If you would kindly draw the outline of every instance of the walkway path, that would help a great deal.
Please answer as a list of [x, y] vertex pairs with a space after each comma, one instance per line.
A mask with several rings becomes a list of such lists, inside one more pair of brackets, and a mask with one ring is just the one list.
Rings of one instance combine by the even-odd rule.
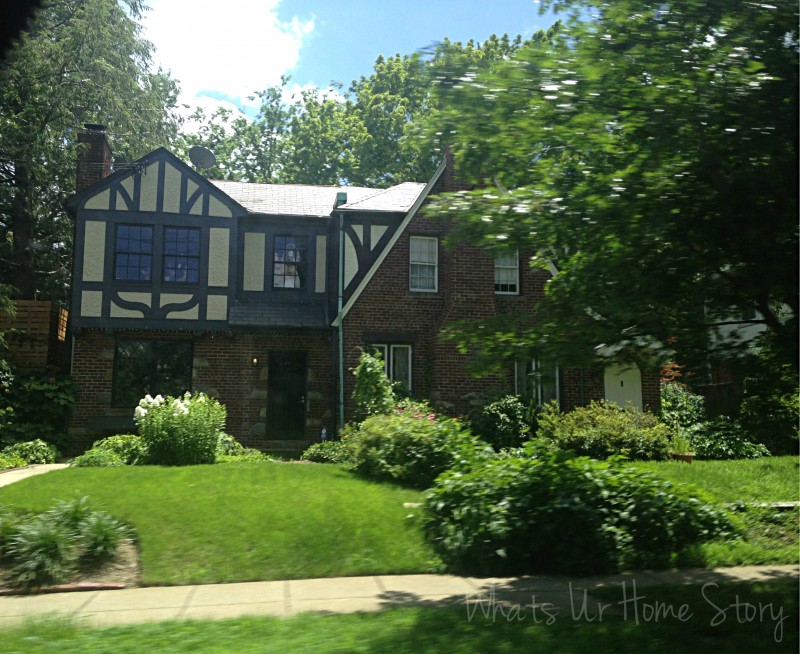
[[[668, 584], [693, 584], [699, 586], [711, 582], [723, 587], [729, 583], [763, 581], [774, 579], [797, 579], [800, 573], [797, 565], [781, 565], [692, 570], [626, 573], [610, 576], [569, 579], [561, 577], [479, 578], [442, 575], [409, 575], [356, 577], [104, 590], [0, 597], [0, 628], [33, 616], [56, 615], [68, 617], [96, 626], [176, 619], [217, 619], [249, 615], [286, 617], [304, 612], [341, 613], [372, 611], [398, 606], [434, 606], [457, 605], [501, 620], [508, 610], [532, 611], [531, 605], [551, 604], [568, 614], [572, 602], [582, 603], [584, 590], [611, 588], [630, 596], [638, 589]], [[31, 468], [0, 474], [0, 485], [6, 485], [8, 476], [18, 474], [11, 481], [59, 468], [55, 466], [36, 466]], [[587, 611], [593, 611], [596, 606], [591, 599]]]

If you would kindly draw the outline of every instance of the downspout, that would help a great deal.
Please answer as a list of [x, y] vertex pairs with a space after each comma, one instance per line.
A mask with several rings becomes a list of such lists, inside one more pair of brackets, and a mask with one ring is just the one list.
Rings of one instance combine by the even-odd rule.
[[[344, 215], [342, 211], [338, 211], [338, 218], [339, 224], [338, 247], [338, 294], [337, 313], [338, 335], [338, 369], [339, 377], [338, 381], [339, 393], [339, 429], [344, 429], [344, 371], [343, 348], [343, 307], [344, 265]], [[347, 202], [347, 194], [344, 192], [337, 193], [336, 204], [337, 207]]]

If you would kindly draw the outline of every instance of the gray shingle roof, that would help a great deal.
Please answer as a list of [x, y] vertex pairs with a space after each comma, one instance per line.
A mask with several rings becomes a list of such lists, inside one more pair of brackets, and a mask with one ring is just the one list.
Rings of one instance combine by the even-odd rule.
[[230, 326], [251, 327], [269, 327], [276, 328], [287, 327], [326, 328], [328, 323], [324, 304], [318, 302], [314, 303], [249, 303], [240, 302], [231, 306], [229, 317]]
[[214, 185], [252, 213], [318, 217], [329, 217], [333, 211], [338, 191], [347, 193], [347, 202], [342, 208], [364, 211], [384, 211], [407, 212], [425, 186], [422, 184], [410, 182], [397, 185], [388, 189], [377, 189], [349, 186], [338, 187], [334, 186], [292, 185], [282, 184], [262, 184], [215, 180], [209, 180]]

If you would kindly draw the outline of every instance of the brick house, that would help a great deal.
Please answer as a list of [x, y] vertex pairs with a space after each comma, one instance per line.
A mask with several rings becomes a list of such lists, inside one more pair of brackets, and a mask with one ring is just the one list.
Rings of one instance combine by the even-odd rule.
[[550, 275], [521, 264], [519, 253], [495, 257], [465, 244], [448, 250], [441, 244], [447, 226], [424, 215], [429, 196], [454, 188], [453, 171], [443, 162], [428, 183], [404, 183], [386, 189], [211, 182], [163, 148], [111, 174], [108, 145], [101, 126], [88, 126], [81, 139], [88, 145], [78, 164], [78, 192], [67, 204], [76, 222], [71, 332], [72, 350], [71, 375], [81, 388], [69, 429], [79, 442], [88, 443], [99, 434], [131, 430], [133, 407], [145, 393], [177, 394], [189, 389], [211, 393], [227, 406], [227, 430], [249, 446], [278, 450], [318, 440], [324, 428], [329, 434], [352, 414], [353, 369], [364, 347], [382, 352], [389, 376], [414, 397], [427, 398], [454, 414], [467, 414], [474, 397], [495, 387], [530, 395], [541, 401], [557, 398], [566, 409], [601, 397], [658, 410], [658, 376], [632, 368], [564, 369], [538, 361], [509, 363], [507, 375], [476, 379], [466, 371], [466, 356], [436, 336], [445, 325], [457, 319], [487, 317], [533, 307]]

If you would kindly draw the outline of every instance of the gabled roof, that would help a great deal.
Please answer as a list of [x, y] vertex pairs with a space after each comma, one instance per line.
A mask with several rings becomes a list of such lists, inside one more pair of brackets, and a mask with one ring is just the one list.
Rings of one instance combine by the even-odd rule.
[[386, 189], [375, 189], [351, 186], [325, 186], [274, 184], [264, 184], [215, 180], [210, 180], [214, 185], [252, 213], [315, 217], [330, 217], [335, 207], [337, 194], [344, 191], [347, 195], [347, 203], [340, 208], [359, 211], [383, 211], [405, 213], [410, 207], [424, 188], [424, 184], [412, 183], [405, 183]]

